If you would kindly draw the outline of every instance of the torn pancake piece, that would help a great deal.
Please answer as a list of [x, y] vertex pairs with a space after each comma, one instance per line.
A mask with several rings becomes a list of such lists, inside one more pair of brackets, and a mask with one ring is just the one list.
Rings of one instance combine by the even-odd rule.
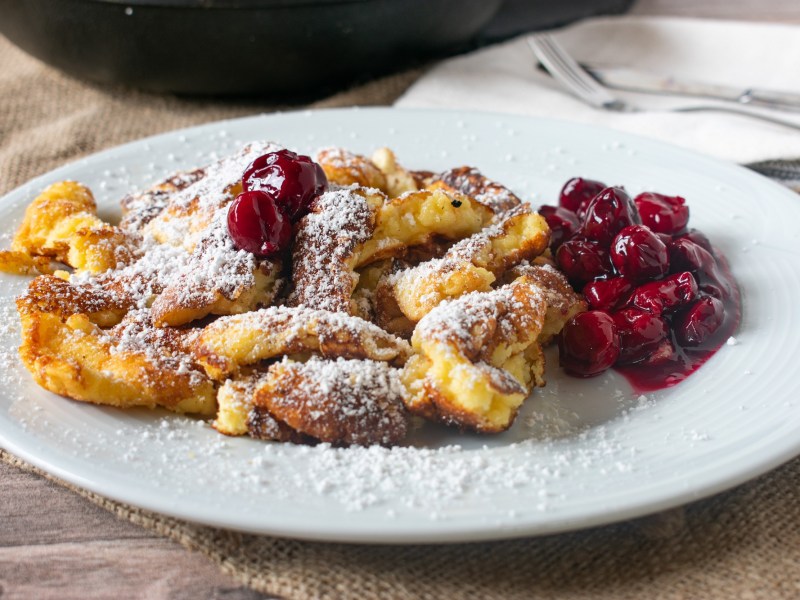
[[368, 188], [374, 188], [385, 192], [387, 188], [387, 182], [384, 174], [368, 157], [351, 152], [342, 148], [328, 147], [320, 150], [316, 156], [316, 161], [322, 168], [329, 183], [341, 186], [349, 186], [356, 185]]
[[537, 341], [543, 345], [549, 344], [560, 332], [568, 321], [575, 315], [588, 309], [587, 303], [583, 296], [574, 290], [564, 274], [546, 262], [539, 264], [534, 264], [524, 261], [505, 273], [508, 281], [524, 276], [535, 282], [544, 293], [547, 304], [547, 310], [542, 330]]
[[50, 185], [37, 196], [26, 209], [23, 220], [12, 242], [12, 249], [18, 255], [27, 255], [32, 258], [43, 257], [64, 263], [80, 271], [99, 273], [129, 263], [135, 258], [138, 237], [106, 222], [97, 217], [97, 207], [91, 191], [86, 187], [74, 181], [62, 181]]
[[396, 445], [406, 437], [409, 417], [402, 401], [403, 388], [400, 379], [400, 370], [378, 361], [337, 359], [329, 360], [313, 357], [306, 362], [297, 362], [286, 358], [269, 366], [266, 372], [253, 373], [243, 382], [228, 382], [220, 389], [219, 402], [220, 409], [214, 427], [230, 435], [250, 435], [257, 438], [284, 441], [300, 441], [304, 439], [340, 445]]
[[267, 378], [267, 372], [252, 371], [236, 378], [226, 380], [219, 388], [217, 395], [218, 412], [212, 426], [221, 433], [231, 436], [241, 436], [246, 435], [258, 439], [285, 442], [304, 443], [310, 440], [284, 423], [277, 420], [266, 411], [255, 408], [253, 404], [254, 393]]
[[288, 300], [290, 306], [305, 306], [350, 314], [358, 314], [358, 307], [351, 297], [359, 280], [356, 270], [365, 243], [372, 237], [375, 226], [375, 216], [386, 196], [376, 190], [355, 187], [328, 191], [314, 200], [311, 206], [311, 212], [301, 219], [296, 230], [292, 256], [292, 280], [295, 287]]
[[451, 301], [446, 301], [431, 311], [418, 323], [412, 338], [412, 346], [417, 353], [407, 363], [403, 372], [403, 382], [407, 391], [405, 398], [407, 408], [413, 413], [448, 424], [485, 433], [501, 432], [510, 427], [520, 406], [533, 386], [540, 383], [544, 356], [533, 347], [543, 325], [546, 305], [542, 292], [531, 280], [522, 277], [508, 285], [488, 292], [473, 292]]
[[20, 300], [18, 304], [24, 337], [19, 352], [22, 361], [39, 385], [52, 392], [82, 401], [124, 408], [135, 407], [161, 407], [180, 413], [212, 415], [215, 410], [214, 386], [192, 358], [189, 348], [194, 342], [196, 331], [154, 328], [146, 311], [132, 310], [120, 323], [105, 331], [90, 321], [87, 315], [78, 313], [64, 318], [54, 313], [42, 312]]
[[393, 329], [398, 322], [398, 310], [410, 323], [416, 323], [444, 300], [455, 298], [472, 291], [488, 291], [498, 275], [523, 260], [537, 256], [546, 249], [549, 239], [549, 229], [543, 218], [528, 205], [521, 205], [502, 215], [496, 223], [461, 241], [450, 248], [442, 258], [430, 260], [416, 266], [397, 271], [383, 278], [378, 284], [375, 294], [375, 310], [379, 324], [396, 333], [402, 333]]
[[192, 252], [184, 257], [182, 268], [174, 274], [152, 304], [153, 323], [158, 326], [180, 326], [202, 318], [210, 314], [225, 315], [242, 313], [272, 304], [281, 287], [280, 275], [282, 267], [280, 260], [259, 258], [248, 252], [235, 248], [226, 230], [224, 211], [220, 211]]
[[390, 199], [408, 192], [415, 191], [419, 189], [415, 178], [412, 173], [404, 168], [399, 164], [393, 151], [388, 148], [384, 147], [375, 151], [371, 158], [372, 163], [379, 168], [384, 175], [386, 180], [386, 186], [384, 190]]
[[401, 367], [412, 352], [407, 342], [358, 317], [303, 307], [287, 307], [275, 306], [244, 314], [222, 317], [205, 327], [198, 339], [193, 353], [211, 378], [220, 380], [246, 366], [284, 355], [312, 352], [331, 358], [341, 357], [352, 359], [361, 358], [387, 362]]

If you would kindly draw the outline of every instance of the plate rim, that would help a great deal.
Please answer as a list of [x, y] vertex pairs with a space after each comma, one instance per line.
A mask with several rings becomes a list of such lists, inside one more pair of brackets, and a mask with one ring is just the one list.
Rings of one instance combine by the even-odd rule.
[[[441, 522], [430, 532], [411, 531], [406, 534], [394, 533], [389, 540], [382, 534], [348, 532], [335, 526], [325, 531], [299, 531], [290, 527], [287, 531], [277, 527], [255, 529], [228, 519], [195, 518], [179, 510], [171, 510], [162, 504], [141, 500], [132, 503], [128, 494], [121, 494], [115, 489], [87, 479], [33, 453], [10, 438], [0, 425], [0, 447], [54, 476], [79, 487], [120, 502], [179, 519], [232, 530], [314, 541], [329, 541], [382, 544], [451, 543], [508, 539], [560, 533], [628, 520], [709, 497], [752, 480], [800, 455], [800, 438], [792, 444], [787, 443], [756, 466], [736, 474], [708, 480], [705, 485], [673, 495], [658, 502], [642, 503], [636, 506], [622, 505], [608, 511], [594, 513], [582, 518], [558, 517], [546, 526], [536, 524], [535, 531], [517, 522], [518, 530], [498, 528], [494, 525], [478, 524], [473, 531], [461, 525], [454, 531], [443, 530]], [[117, 145], [71, 161], [36, 177], [9, 191], [0, 198], [0, 205], [14, 195], [27, 193], [31, 188], [59, 178], [62, 174], [101, 158], [109, 158], [141, 145], [169, 140], [181, 135], [223, 128], [228, 124], [327, 113], [357, 114], [362, 113], [411, 113], [444, 114], [451, 118], [457, 115], [469, 117], [494, 118], [510, 121], [545, 122], [575, 130], [611, 133], [619, 138], [654, 149], [672, 152], [737, 172], [788, 197], [795, 195], [791, 190], [738, 164], [712, 157], [668, 143], [598, 125], [541, 117], [532, 117], [485, 111], [420, 108], [362, 107], [301, 110], [261, 114], [221, 120], [155, 134]]]

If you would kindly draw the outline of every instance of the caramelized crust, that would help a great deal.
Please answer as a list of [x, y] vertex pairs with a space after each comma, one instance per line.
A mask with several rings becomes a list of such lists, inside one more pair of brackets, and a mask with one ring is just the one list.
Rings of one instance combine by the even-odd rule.
[[17, 299], [17, 306], [20, 313], [47, 313], [64, 320], [75, 314], [85, 315], [91, 322], [100, 326], [107, 327], [117, 324], [134, 305], [134, 299], [111, 287], [97, 287], [71, 283], [54, 275], [42, 275], [32, 280], [24, 294]]
[[239, 315], [222, 317], [203, 329], [193, 352], [211, 378], [222, 379], [246, 366], [276, 357], [313, 351], [327, 357], [362, 358], [390, 362], [397, 365], [404, 364], [411, 352], [407, 342], [358, 317], [301, 307], [272, 307]]
[[255, 371], [234, 379], [227, 380], [220, 386], [217, 396], [218, 409], [217, 416], [212, 425], [218, 431], [226, 435], [235, 436], [247, 435], [259, 439], [283, 442], [306, 443], [314, 440], [301, 434], [282, 422], [274, 418], [262, 407], [254, 406], [254, 394], [263, 385], [267, 373]]
[[114, 328], [104, 331], [90, 321], [86, 315], [76, 314], [64, 319], [54, 314], [29, 310], [22, 304], [20, 311], [23, 333], [20, 357], [39, 385], [52, 392], [82, 401], [125, 408], [137, 406], [166, 408], [179, 413], [213, 414], [215, 408], [213, 384], [191, 360], [187, 347], [192, 343], [191, 334], [175, 329], [154, 331], [140, 315], [130, 315]]
[[219, 410], [214, 425], [217, 430], [228, 435], [248, 435], [255, 438], [300, 443], [324, 442], [339, 445], [395, 445], [405, 438], [408, 427], [408, 418], [402, 399], [403, 389], [399, 379], [399, 370], [391, 368], [385, 363], [366, 360], [328, 360], [313, 358], [304, 363], [287, 360], [272, 364], [266, 371], [251, 372], [223, 384], [218, 395]]
[[406, 412], [402, 400], [402, 387], [399, 377], [399, 370], [391, 368], [385, 363], [366, 360], [326, 360], [313, 358], [304, 364], [287, 360], [271, 365], [266, 377], [253, 396], [254, 406], [263, 408], [276, 419], [297, 431], [323, 442], [341, 445], [396, 445], [405, 438], [408, 427]]
[[490, 209], [493, 213], [498, 214], [509, 210], [521, 204], [521, 200], [506, 187], [485, 177], [474, 167], [463, 166], [446, 171], [430, 178], [427, 183], [429, 188], [443, 187], [456, 190], [474, 199]]
[[171, 195], [184, 189], [204, 178], [207, 173], [207, 168], [201, 168], [186, 172], [180, 172], [172, 175], [145, 191], [125, 196], [121, 201], [122, 212], [123, 216], [119, 226], [126, 230], [138, 233], [168, 205]]

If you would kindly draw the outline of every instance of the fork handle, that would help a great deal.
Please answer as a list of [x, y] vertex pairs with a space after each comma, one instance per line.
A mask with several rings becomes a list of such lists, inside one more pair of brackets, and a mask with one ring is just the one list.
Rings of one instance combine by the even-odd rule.
[[773, 109], [778, 109], [796, 112], [800, 112], [800, 94], [795, 94], [787, 92], [781, 92], [752, 88], [745, 91], [737, 100], [742, 104], [756, 106], [760, 106]]

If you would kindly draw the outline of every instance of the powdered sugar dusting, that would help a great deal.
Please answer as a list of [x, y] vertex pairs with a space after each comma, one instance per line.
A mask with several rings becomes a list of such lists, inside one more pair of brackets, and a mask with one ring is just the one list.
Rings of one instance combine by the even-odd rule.
[[232, 190], [241, 180], [243, 171], [254, 159], [263, 154], [282, 148], [270, 142], [254, 142], [245, 147], [240, 153], [225, 157], [204, 168], [205, 174], [189, 185], [171, 194], [168, 202], [161, 213], [149, 222], [144, 229], [145, 235], [159, 235], [160, 241], [173, 245], [181, 245], [190, 250], [196, 245], [198, 237], [220, 209], [225, 209], [233, 197]]
[[[243, 169], [259, 155], [280, 148], [273, 143], [252, 143], [241, 152], [181, 177], [170, 179], [178, 190], [170, 193], [168, 204], [157, 200], [160, 196], [145, 193], [129, 201], [130, 210], [139, 211], [131, 218], [129, 226], [133, 228], [148, 218], [148, 225], [143, 227], [141, 244], [135, 261], [119, 270], [95, 276], [87, 273], [73, 275], [70, 282], [98, 295], [114, 291], [139, 308], [149, 307], [154, 298], [168, 288], [172, 291], [169, 300], [186, 306], [208, 301], [219, 294], [230, 300], [254, 284], [254, 270], [265, 261], [257, 261], [251, 253], [236, 249], [227, 232], [227, 209], [232, 197], [230, 189], [240, 181]], [[151, 208], [143, 204], [147, 198], [156, 198], [158, 213], [154, 216]]]
[[[181, 376], [188, 376], [190, 385], [197, 386], [206, 380], [205, 376], [191, 357], [190, 349], [196, 342], [200, 330], [180, 330], [173, 328], [153, 327], [149, 309], [136, 309], [129, 312], [120, 324], [100, 334], [100, 340], [110, 344], [110, 354], [129, 354], [133, 353], [145, 356], [156, 372], [168, 373]], [[157, 384], [157, 379], [140, 383], [151, 385]]]
[[[174, 416], [141, 420], [133, 410], [131, 419], [117, 429], [87, 432], [66, 427], [57, 432], [65, 449], [87, 457], [102, 456], [106, 464], [148, 481], [148, 485], [180, 502], [203, 493], [206, 508], [228, 516], [232, 510], [258, 511], [276, 501], [293, 503], [302, 497], [303, 511], [335, 509], [364, 514], [365, 518], [410, 515], [433, 521], [459, 519], [459, 510], [490, 496], [499, 499], [491, 506], [484, 505], [483, 513], [505, 521], [512, 506], [516, 512], [509, 524], [530, 513], [546, 512], [563, 500], [563, 485], [578, 476], [587, 492], [609, 474], [628, 472], [637, 447], [604, 427], [573, 434], [572, 439], [582, 442], [578, 446], [566, 440], [543, 439], [510, 444], [503, 448], [469, 450], [456, 444], [435, 448], [400, 446], [389, 448], [379, 446], [339, 448], [324, 444], [313, 447], [221, 437], [204, 423]], [[43, 427], [46, 414], [27, 412], [28, 427]], [[206, 496], [201, 490], [212, 484], [215, 494]], [[98, 411], [82, 405], [81, 410]]]
[[169, 300], [183, 306], [197, 306], [213, 301], [218, 293], [232, 301], [243, 291], [255, 285], [254, 272], [258, 264], [267, 265], [266, 261], [257, 261], [253, 254], [236, 248], [227, 231], [226, 218], [226, 210], [218, 210], [212, 218], [212, 222], [199, 240], [193, 252], [179, 260], [180, 269], [170, 269], [168, 280], [164, 282], [164, 287], [170, 287]]
[[363, 188], [335, 188], [323, 194], [314, 201], [311, 211], [300, 222], [294, 246], [292, 278], [296, 287], [289, 303], [295, 305], [304, 305], [336, 312], [351, 312], [350, 300], [358, 279], [354, 271], [355, 255], [358, 247], [370, 238], [374, 229], [374, 215], [364, 195], [372, 192]]
[[0, 389], [7, 394], [23, 389], [23, 382], [28, 379], [28, 374], [23, 369], [16, 349], [19, 343], [20, 335], [20, 326], [13, 295], [14, 293], [0, 296]]
[[405, 438], [407, 427], [407, 415], [402, 401], [403, 387], [400, 381], [400, 370], [378, 361], [337, 359], [328, 360], [312, 357], [308, 362], [300, 363], [284, 359], [279, 366], [270, 369], [270, 373], [277, 372], [286, 384], [268, 398], [268, 410], [273, 416], [318, 439], [331, 439], [352, 444], [366, 445], [377, 444], [392, 445]]
[[318, 335], [322, 335], [325, 328], [331, 333], [346, 331], [354, 337], [365, 335], [375, 340], [388, 341], [405, 348], [406, 342], [374, 324], [359, 317], [340, 312], [334, 312], [303, 306], [298, 307], [270, 306], [256, 311], [223, 317], [208, 326], [207, 330], [213, 338], [215, 328], [223, 331], [238, 324], [247, 323], [249, 327], [258, 328], [265, 330], [276, 327], [280, 328], [281, 336], [290, 342], [295, 339], [306, 336], [309, 324], [314, 324]]
[[[495, 323], [500, 332], [495, 334], [499, 339], [511, 340], [516, 338], [520, 330], [533, 331], [537, 326], [537, 311], [533, 311], [515, 295], [516, 284], [513, 283], [488, 292], [471, 292], [456, 299], [444, 301], [422, 318], [416, 327], [415, 333], [420, 339], [433, 340], [446, 344], [454, 342], [460, 347], [473, 347], [488, 334], [495, 333], [487, 331], [490, 323]], [[546, 306], [541, 290], [534, 286], [526, 286], [531, 298], [531, 302], [542, 306], [542, 310]]]

